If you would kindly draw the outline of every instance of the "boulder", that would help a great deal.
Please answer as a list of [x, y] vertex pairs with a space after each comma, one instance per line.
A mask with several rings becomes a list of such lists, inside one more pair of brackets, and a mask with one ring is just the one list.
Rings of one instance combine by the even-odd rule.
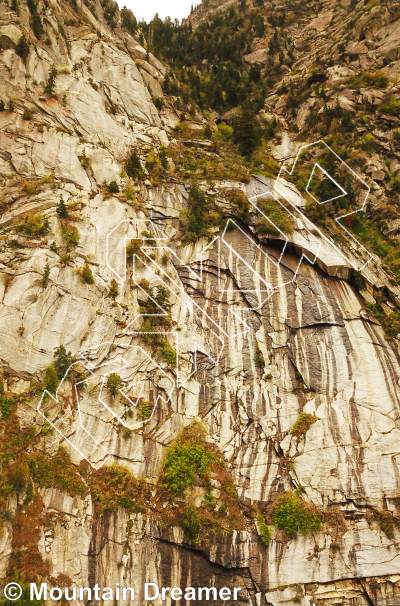
[[9, 24], [0, 28], [0, 42], [1, 46], [5, 49], [15, 49], [18, 43], [18, 42], [22, 35], [22, 31], [17, 27], [13, 24]]

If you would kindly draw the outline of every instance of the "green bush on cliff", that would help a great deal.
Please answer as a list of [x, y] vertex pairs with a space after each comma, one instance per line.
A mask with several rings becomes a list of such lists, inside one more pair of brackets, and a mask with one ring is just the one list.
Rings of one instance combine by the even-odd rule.
[[4, 393], [4, 385], [2, 380], [0, 380], [0, 409], [1, 419], [7, 419], [10, 413], [11, 408], [14, 403], [15, 403], [14, 398], [10, 395], [6, 396]]
[[190, 187], [187, 208], [181, 211], [180, 216], [180, 220], [184, 235], [182, 240], [184, 244], [195, 242], [200, 238], [205, 237], [210, 237], [210, 228], [216, 226], [222, 226], [222, 217], [212, 197], [205, 194], [196, 183], [192, 183]]
[[139, 414], [140, 417], [144, 420], [149, 419], [152, 414], [155, 404], [154, 402], [150, 401], [145, 401], [140, 404], [138, 408]]
[[123, 382], [120, 376], [116, 373], [111, 373], [108, 378], [107, 380], [107, 384], [106, 385], [109, 392], [112, 397], [116, 396], [121, 388], [123, 387]]
[[258, 203], [259, 208], [265, 216], [260, 216], [257, 222], [256, 229], [258, 235], [279, 235], [279, 230], [284, 233], [292, 233], [294, 226], [294, 219], [279, 203], [274, 200], [261, 199]]
[[148, 489], [144, 481], [139, 481], [132, 475], [128, 469], [120, 465], [113, 464], [111, 467], [104, 467], [89, 476], [89, 486], [93, 499], [96, 513], [102, 515], [105, 510], [115, 511], [122, 508], [133, 513], [145, 512], [145, 497], [148, 498]]
[[233, 214], [245, 223], [250, 219], [250, 210], [251, 208], [250, 203], [247, 197], [242, 190], [238, 189], [232, 189], [227, 192], [227, 197], [233, 206]]
[[269, 526], [266, 524], [262, 515], [259, 515], [257, 519], [258, 521], [258, 526], [260, 533], [261, 540], [264, 545], [268, 546], [272, 538], [272, 532]]
[[381, 106], [379, 109], [380, 112], [394, 116], [400, 116], [400, 101], [394, 98], [391, 99], [391, 100]]
[[59, 378], [57, 374], [56, 370], [53, 364], [50, 364], [46, 370], [45, 375], [44, 381], [44, 385], [45, 389], [55, 395], [57, 388], [59, 384]]
[[202, 530], [202, 525], [200, 516], [198, 510], [193, 502], [189, 502], [185, 507], [182, 513], [179, 523], [180, 527], [184, 530], [186, 534], [196, 545], [199, 541]]
[[390, 512], [386, 510], [377, 510], [375, 509], [367, 513], [366, 518], [369, 525], [373, 522], [376, 522], [379, 526], [381, 531], [384, 532], [389, 539], [393, 540], [395, 536], [395, 528], [400, 529], [400, 518], [394, 515]]
[[109, 296], [115, 299], [118, 295], [119, 293], [118, 284], [116, 280], [114, 279], [112, 279], [109, 291]]
[[169, 365], [174, 366], [176, 365], [177, 359], [177, 355], [175, 350], [173, 350], [167, 340], [164, 340], [162, 345], [159, 349], [160, 352], [163, 358]]
[[48, 233], [50, 227], [48, 218], [43, 216], [39, 214], [37, 215], [27, 214], [21, 222], [16, 227], [16, 232], [22, 232], [29, 236], [42, 236]]
[[387, 87], [389, 83], [389, 78], [383, 71], [378, 71], [373, 73], [366, 72], [349, 78], [348, 82], [349, 88], [359, 89], [362, 88], [372, 87], [380, 89], [383, 89]]
[[66, 227], [62, 229], [62, 235], [67, 244], [67, 247], [68, 251], [71, 246], [76, 246], [78, 243], [80, 238], [79, 233], [75, 228], [71, 228], [69, 229]]
[[170, 449], [165, 462], [163, 476], [164, 486], [170, 491], [177, 495], [184, 495], [186, 491], [193, 483], [196, 474], [203, 479], [208, 472], [213, 461], [217, 460], [216, 454], [210, 449], [201, 444], [186, 445], [178, 443]]
[[145, 177], [145, 173], [142, 167], [139, 156], [135, 150], [133, 150], [130, 156], [125, 165], [125, 169], [127, 176], [136, 179], [142, 179]]
[[205, 431], [200, 423], [196, 423], [185, 429], [170, 448], [165, 462], [162, 477], [162, 481], [164, 488], [176, 495], [184, 495], [187, 489], [192, 486], [196, 475], [203, 481], [207, 478], [210, 468], [213, 463], [221, 464], [222, 460], [218, 455], [205, 441]]
[[273, 525], [284, 531], [290, 536], [294, 536], [299, 532], [306, 535], [313, 531], [319, 531], [322, 526], [322, 520], [317, 508], [311, 504], [304, 501], [299, 495], [299, 491], [289, 491], [276, 500], [272, 521]]
[[395, 309], [388, 315], [384, 310], [379, 302], [375, 304], [366, 303], [367, 305], [376, 318], [380, 323], [384, 329], [389, 341], [393, 340], [400, 332], [400, 314], [399, 310]]
[[3, 419], [7, 419], [10, 413], [11, 409], [15, 402], [14, 398], [10, 395], [6, 396], [2, 395], [0, 397], [0, 408], [1, 418]]
[[72, 463], [67, 452], [61, 447], [55, 456], [52, 457], [38, 452], [31, 455], [28, 462], [31, 470], [32, 476], [37, 486], [41, 488], [56, 488], [73, 496], [86, 494], [88, 491], [86, 484], [78, 472], [78, 470]]
[[17, 572], [14, 575], [13, 582], [18, 583], [21, 588], [22, 592], [20, 596], [17, 601], [8, 599], [4, 595], [0, 600], [0, 606], [40, 606], [44, 605], [44, 600], [30, 599], [30, 586], [25, 578], [21, 578]]

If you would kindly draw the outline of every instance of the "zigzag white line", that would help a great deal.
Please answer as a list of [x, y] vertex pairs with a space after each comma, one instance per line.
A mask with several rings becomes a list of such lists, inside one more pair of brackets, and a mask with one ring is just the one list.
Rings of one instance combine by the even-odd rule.
[[[302, 151], [317, 144], [324, 144], [368, 190], [361, 208], [336, 218], [336, 222], [364, 209], [370, 191], [369, 187], [324, 141], [320, 140], [300, 148], [290, 172], [283, 165], [275, 182], [275, 191], [269, 192], [288, 214], [295, 220], [300, 220], [280, 201], [279, 196], [283, 197], [302, 219], [301, 228], [307, 231], [310, 238], [315, 240], [317, 249], [313, 258], [303, 252], [291, 280], [275, 286], [266, 281], [247, 260], [243, 258], [225, 238], [230, 224], [234, 225], [245, 238], [250, 238], [234, 220], [229, 219], [221, 236], [214, 238], [201, 253], [200, 272], [196, 273], [191, 267], [184, 265], [195, 281], [203, 282], [203, 260], [205, 252], [215, 244], [218, 244], [218, 288], [222, 293], [221, 274], [221, 242], [244, 264], [265, 288], [252, 290], [231, 289], [223, 292], [261, 293], [266, 292], [268, 296], [257, 307], [243, 308], [247, 311], [257, 310], [279, 289], [296, 280], [300, 266], [304, 259], [314, 266], [323, 243], [315, 238], [310, 230], [316, 230], [322, 238], [340, 254], [353, 268], [357, 269], [353, 262], [315, 225], [291, 202], [279, 188], [279, 181], [283, 173], [292, 175]], [[153, 418], [156, 406], [159, 400], [168, 403], [171, 399], [173, 392], [186, 384], [197, 370], [197, 353], [200, 351], [208, 356], [216, 364], [220, 358], [224, 347], [224, 340], [249, 333], [250, 328], [232, 307], [229, 310], [243, 326], [243, 330], [231, 335], [217, 322], [192, 298], [188, 295], [181, 284], [173, 280], [150, 256], [152, 250], [166, 250], [182, 263], [176, 253], [168, 246], [151, 246], [143, 244], [140, 254], [145, 255], [149, 263], [147, 268], [202, 324], [220, 344], [220, 349], [216, 357], [205, 351], [203, 346], [195, 341], [194, 348], [194, 371], [181, 382], [179, 368], [179, 332], [160, 332], [148, 333], [172, 337], [176, 338], [176, 375], [167, 399], [159, 395], [149, 420]], [[108, 363], [92, 368], [87, 357], [89, 351], [111, 343], [106, 341], [81, 352], [81, 357], [87, 363], [83, 366], [90, 373], [90, 377], [74, 385], [80, 424], [96, 445], [89, 455], [85, 456], [70, 439], [62, 434], [55, 424], [48, 420], [41, 410], [44, 400], [49, 396], [58, 403], [59, 399], [59, 391], [75, 363], [68, 370], [57, 389], [55, 396], [46, 390], [44, 391], [37, 410], [79, 453], [85, 459], [95, 468], [99, 468], [112, 456], [92, 434], [83, 426], [81, 409], [79, 403], [78, 385], [84, 384]], [[108, 269], [123, 283], [127, 278], [126, 242], [132, 238], [124, 237], [124, 272], [122, 277], [110, 263], [110, 238], [123, 223], [139, 226], [143, 224], [151, 227], [156, 238], [144, 237], [138, 234], [137, 238], [143, 241], [168, 240], [161, 229], [150, 220], [128, 219], [121, 222], [108, 233], [106, 240], [106, 261]], [[265, 193], [248, 198], [254, 211], [259, 214], [279, 232], [284, 241], [282, 251], [278, 260], [268, 255], [255, 241], [251, 239], [252, 244], [277, 267], [281, 264], [289, 241], [288, 237], [257, 205], [258, 200], [265, 197]], [[123, 334], [131, 336], [143, 334], [139, 331], [129, 331], [130, 327], [141, 317], [148, 315], [157, 316], [164, 316], [168, 313], [147, 293], [135, 279], [135, 262], [138, 256], [134, 255], [133, 277], [135, 284], [160, 310], [160, 314], [138, 314], [124, 330]], [[105, 373], [101, 384], [99, 401], [120, 423], [129, 429], [142, 425], [145, 421], [130, 425], [117, 415], [105, 401], [102, 396], [107, 374]], [[348, 194], [319, 164], [315, 163], [305, 191], [318, 202], [308, 190], [317, 166], [343, 193], [323, 203], [329, 202], [340, 198]], [[136, 348], [155, 364], [159, 371], [170, 381], [172, 380], [165, 372], [148, 354], [142, 347], [118, 343], [119, 347]], [[104, 459], [96, 466], [89, 458], [98, 448], [104, 452]], [[348, 234], [371, 258], [362, 267], [366, 266], [373, 257], [354, 237], [344, 226], [339, 224]], [[136, 406], [138, 399], [134, 402], [128, 397], [124, 390], [120, 388], [119, 393], [127, 399], [132, 406]], [[112, 361], [121, 360], [127, 368], [128, 364], [122, 357]], [[170, 283], [178, 290], [179, 295], [171, 288]], [[164, 281], [161, 276], [167, 277], [169, 281]], [[157, 270], [158, 276], [153, 269], [153, 265]], [[208, 326], [207, 322], [211, 323], [212, 327]]]

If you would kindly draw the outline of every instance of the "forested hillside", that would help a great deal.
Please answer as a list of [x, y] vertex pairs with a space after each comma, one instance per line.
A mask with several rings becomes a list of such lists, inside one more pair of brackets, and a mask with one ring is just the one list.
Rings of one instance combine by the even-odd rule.
[[[183, 24], [157, 18], [141, 27], [151, 49], [170, 68], [162, 88], [173, 97], [182, 115], [178, 130], [185, 129], [196, 111], [201, 111], [207, 125], [202, 136], [224, 147], [227, 140], [232, 141], [244, 160], [244, 165], [253, 173], [274, 177], [279, 169], [273, 149], [288, 135], [297, 146], [288, 147], [285, 161], [289, 166], [299, 145], [322, 139], [369, 184], [372, 190], [365, 213], [353, 216], [348, 227], [365, 246], [382, 259], [391, 283], [397, 286], [400, 278], [400, 129], [398, 18], [400, 14], [400, 3], [375, 1], [365, 2], [346, 1], [333, 3], [292, 1], [277, 3], [255, 0], [251, 2], [202, 2]], [[336, 214], [357, 208], [354, 191], [346, 200], [319, 206], [309, 200], [308, 216], [338, 240], [342, 236], [333, 219]], [[393, 338], [400, 330], [400, 319], [397, 310], [387, 319], [378, 302], [375, 312]], [[321, 164], [334, 178], [338, 169], [327, 152], [319, 158]], [[314, 194], [328, 195], [331, 185], [327, 179], [315, 186]], [[296, 185], [305, 189], [306, 166], [303, 174], [294, 174]], [[199, 165], [196, 173], [204, 177]]]

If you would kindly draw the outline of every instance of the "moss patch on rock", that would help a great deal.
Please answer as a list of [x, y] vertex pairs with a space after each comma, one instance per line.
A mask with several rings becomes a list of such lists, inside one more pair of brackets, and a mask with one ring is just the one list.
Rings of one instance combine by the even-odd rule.
[[305, 435], [310, 428], [319, 418], [314, 415], [307, 413], [301, 412], [299, 416], [293, 426], [290, 433], [295, 436], [298, 437]]

